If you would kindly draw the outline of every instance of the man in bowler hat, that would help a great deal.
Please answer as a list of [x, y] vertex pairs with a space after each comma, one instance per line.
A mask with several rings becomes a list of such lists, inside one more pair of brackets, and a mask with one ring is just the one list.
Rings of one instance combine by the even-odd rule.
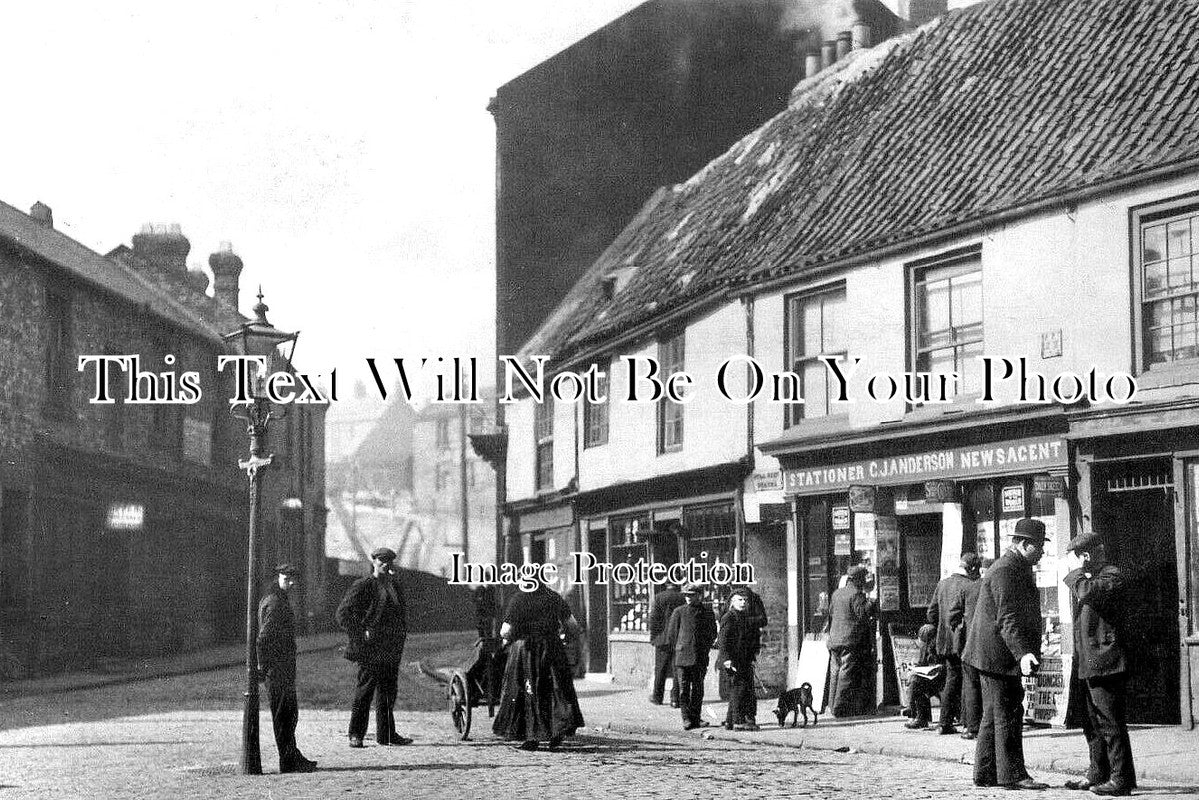
[[407, 633], [406, 606], [403, 588], [395, 574], [393, 564], [396, 554], [390, 548], [382, 547], [371, 552], [373, 574], [354, 581], [335, 613], [338, 624], [348, 633], [349, 641], [344, 657], [359, 664], [357, 683], [349, 727], [349, 747], [361, 748], [365, 737], [372, 698], [378, 693], [375, 705], [376, 742], [384, 746], [408, 745], [413, 739], [397, 734], [394, 724], [393, 709], [396, 700], [399, 668]]
[[978, 669], [982, 691], [982, 717], [976, 744], [974, 783], [979, 786], [1001, 785], [1009, 789], [1042, 790], [1049, 786], [1031, 778], [1025, 766], [1022, 743], [1024, 692], [1020, 676], [1032, 676], [1039, 664], [1042, 627], [1039, 596], [1032, 567], [1042, 558], [1046, 537], [1044, 524], [1037, 519], [1023, 518], [1016, 523], [1011, 546], [992, 566], [983, 578], [962, 661]]
[[1112, 796], [1128, 795], [1137, 786], [1126, 720], [1125, 695], [1127, 660], [1114, 624], [1128, 579], [1119, 567], [1108, 562], [1101, 534], [1089, 529], [1076, 537], [1067, 546], [1075, 554], [1070, 560], [1071, 571], [1063, 579], [1071, 594], [1074, 648], [1072, 694], [1077, 692], [1085, 696], [1086, 712], [1083, 728], [1090, 754], [1090, 766], [1085, 779], [1068, 781], [1065, 787], [1073, 789], [1090, 789], [1093, 794]]
[[275, 581], [271, 589], [261, 600], [258, 609], [259, 627], [256, 642], [260, 674], [265, 679], [281, 773], [310, 772], [316, 770], [316, 762], [305, 758], [298, 748], [295, 737], [298, 720], [298, 706], [296, 690], [296, 646], [294, 613], [289, 600], [289, 591], [296, 583], [300, 571], [291, 564], [283, 563], [275, 568]]
[[702, 719], [702, 705], [704, 693], [704, 679], [709, 663], [711, 648], [717, 637], [717, 625], [713, 611], [702, 602], [703, 588], [701, 584], [691, 582], [682, 589], [686, 602], [674, 610], [666, 625], [666, 639], [673, 651], [676, 683], [679, 687], [679, 703], [685, 730], [710, 726], [708, 722]]

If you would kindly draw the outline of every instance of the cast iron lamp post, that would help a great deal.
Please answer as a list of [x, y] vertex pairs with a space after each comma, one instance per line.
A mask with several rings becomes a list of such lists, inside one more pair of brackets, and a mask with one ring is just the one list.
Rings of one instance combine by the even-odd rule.
[[[268, 426], [274, 412], [265, 391], [264, 380], [252, 380], [252, 399], [247, 403], [233, 408], [233, 413], [246, 422], [249, 439], [249, 458], [238, 463], [246, 471], [249, 481], [249, 499], [250, 507], [247, 554], [246, 619], [246, 685], [243, 717], [241, 770], [243, 774], [262, 774], [259, 740], [259, 700], [256, 647], [257, 629], [257, 572], [258, 550], [257, 533], [260, 510], [259, 472], [271, 464], [273, 456], [263, 454]], [[290, 343], [291, 347], [284, 357], [289, 367], [298, 334], [278, 330], [268, 322], [265, 315], [267, 310], [260, 287], [254, 319], [223, 337], [235, 354], [242, 356], [256, 356], [265, 359], [265, 371], [269, 371], [280, 346]]]

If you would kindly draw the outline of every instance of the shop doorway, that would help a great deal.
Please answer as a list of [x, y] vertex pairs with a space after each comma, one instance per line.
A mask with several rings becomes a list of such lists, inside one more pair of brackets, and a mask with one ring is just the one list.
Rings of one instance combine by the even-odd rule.
[[1178, 593], [1173, 504], [1174, 494], [1172, 463], [1166, 458], [1106, 465], [1096, 471], [1093, 500], [1095, 528], [1106, 534], [1110, 558], [1128, 574], [1130, 589], [1124, 594], [1124, 614], [1117, 623], [1130, 659], [1128, 694], [1128, 716], [1131, 723], [1178, 724], [1180, 720]]
[[[607, 587], [589, 579], [587, 583], [587, 605], [588, 671], [600, 673], [607, 671], [608, 655], [608, 637], [610, 626], [608, 618]], [[606, 528], [595, 528], [587, 531], [587, 542], [588, 552], [600, 563], [606, 562]]]

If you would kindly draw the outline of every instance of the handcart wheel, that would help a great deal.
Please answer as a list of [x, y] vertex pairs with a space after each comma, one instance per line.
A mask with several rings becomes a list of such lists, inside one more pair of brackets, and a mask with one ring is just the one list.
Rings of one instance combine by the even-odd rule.
[[472, 718], [472, 705], [468, 687], [468, 683], [462, 673], [456, 671], [451, 679], [449, 690], [449, 702], [452, 719], [455, 728], [460, 735], [460, 740], [464, 741], [468, 740]]

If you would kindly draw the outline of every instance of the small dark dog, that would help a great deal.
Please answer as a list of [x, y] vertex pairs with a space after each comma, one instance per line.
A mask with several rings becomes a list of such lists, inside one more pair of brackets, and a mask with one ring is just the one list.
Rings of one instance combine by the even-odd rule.
[[813, 693], [810, 683], [805, 682], [798, 688], [789, 690], [781, 695], [778, 700], [778, 706], [774, 713], [778, 719], [779, 727], [785, 727], [786, 717], [793, 715], [791, 727], [796, 727], [800, 711], [803, 715], [803, 727], [808, 726], [808, 711], [812, 712], [812, 725], [816, 725], [818, 721], [818, 716], [813, 703]]

